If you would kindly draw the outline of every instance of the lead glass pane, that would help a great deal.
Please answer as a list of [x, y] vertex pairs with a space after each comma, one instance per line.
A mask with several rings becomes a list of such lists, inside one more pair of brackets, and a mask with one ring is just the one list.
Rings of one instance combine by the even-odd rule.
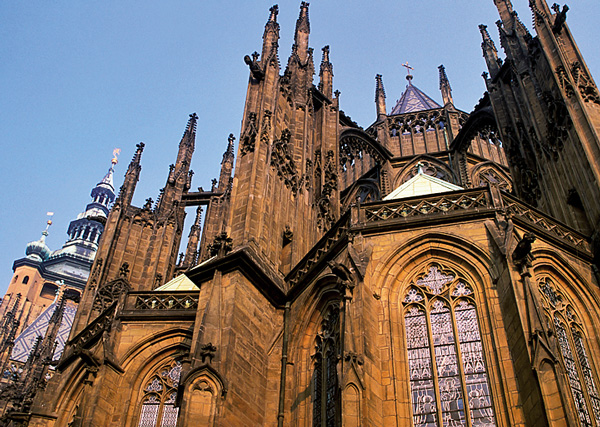
[[556, 317], [554, 320], [557, 336], [568, 377], [570, 386], [581, 426], [592, 426], [591, 420], [584, 395], [576, 365], [568, 338], [566, 330], [563, 324]]
[[140, 417], [140, 421], [137, 427], [155, 427], [158, 416], [159, 409], [159, 405], [156, 400], [156, 403], [147, 401], [142, 405], [142, 409]]
[[413, 411], [413, 422], [416, 427], [433, 427], [437, 426], [437, 407], [432, 368], [428, 333], [425, 313], [417, 308], [413, 307], [405, 314], [405, 321], [409, 366]]
[[164, 405], [162, 419], [161, 423], [161, 427], [176, 427], [178, 415], [179, 408], [174, 407], [173, 405]]
[[441, 403], [443, 426], [461, 426], [466, 424], [463, 395], [460, 378], [458, 360], [453, 330], [453, 324], [450, 310], [445, 302], [439, 299], [434, 302], [430, 315], [432, 334], [438, 378]]
[[317, 360], [315, 364], [314, 377], [313, 409], [313, 425], [316, 427], [321, 427], [321, 408], [322, 396], [321, 392], [322, 388], [322, 364], [321, 360]]
[[465, 301], [460, 301], [455, 310], [455, 314], [466, 385], [466, 390], [470, 413], [473, 426], [482, 427], [491, 427], [496, 425], [492, 406], [491, 397], [483, 353], [476, 311], [474, 306]]
[[577, 355], [582, 371], [585, 383], [592, 406], [594, 417], [597, 425], [600, 425], [600, 397], [598, 393], [586, 350], [583, 338], [579, 331], [575, 330], [572, 330], [573, 338]]

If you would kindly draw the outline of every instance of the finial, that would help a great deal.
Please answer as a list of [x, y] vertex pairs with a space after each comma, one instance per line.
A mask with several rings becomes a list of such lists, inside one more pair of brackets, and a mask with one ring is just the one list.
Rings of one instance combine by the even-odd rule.
[[407, 74], [406, 78], [409, 82], [410, 85], [411, 83], [411, 79], [412, 81], [413, 77], [410, 73], [412, 69], [413, 70], [415, 69], [407, 63], [409, 62], [407, 62], [404, 64], [401, 65], [407, 69]]
[[301, 31], [310, 32], [310, 25], [308, 17], [308, 11], [309, 3], [303, 0], [301, 3], [299, 17], [296, 24], [296, 32]]
[[270, 22], [277, 22], [278, 9], [278, 5], [276, 4], [269, 9], [270, 11], [269, 23]]
[[192, 132], [195, 133], [196, 129], [196, 125], [198, 117], [196, 113], [195, 112], [189, 115], [188, 125], [186, 131]]
[[118, 159], [117, 156], [121, 153], [121, 149], [119, 148], [115, 148], [113, 151], [113, 157], [111, 160], [111, 162], [113, 166], [117, 164], [118, 163]]
[[322, 56], [322, 62], [324, 63], [329, 62], [329, 57], [330, 49], [329, 45], [327, 45], [322, 48], [323, 55]]

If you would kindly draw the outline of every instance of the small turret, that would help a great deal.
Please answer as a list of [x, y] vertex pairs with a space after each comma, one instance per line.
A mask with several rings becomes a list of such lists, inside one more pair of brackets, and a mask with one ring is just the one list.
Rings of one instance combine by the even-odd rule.
[[331, 99], [332, 95], [333, 66], [330, 61], [329, 58], [330, 49], [328, 45], [322, 48], [322, 52], [323, 52], [319, 76], [320, 76], [319, 89], [324, 95]]
[[445, 68], [442, 64], [438, 67], [439, 73], [439, 85], [442, 96], [443, 101], [445, 106], [453, 105], [453, 101], [451, 88], [450, 83], [446, 74]]
[[376, 78], [376, 85], [375, 98], [377, 114], [377, 121], [382, 120], [386, 114], [386, 100], [385, 102], [386, 96], [385, 91], [382, 80], [382, 75], [377, 73]]
[[[27, 258], [37, 261], [44, 261], [49, 258], [51, 252], [45, 241], [49, 233], [47, 232], [51, 224], [52, 226], [52, 221], [50, 218], [47, 222], [46, 229], [42, 233], [42, 235], [39, 240], [29, 243], [26, 248], [26, 252]], [[47, 214], [52, 215], [52, 212]]]

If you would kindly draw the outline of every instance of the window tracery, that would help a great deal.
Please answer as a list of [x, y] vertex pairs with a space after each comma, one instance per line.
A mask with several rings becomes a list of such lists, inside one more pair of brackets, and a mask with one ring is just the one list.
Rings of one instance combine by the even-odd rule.
[[316, 339], [316, 352], [314, 356], [313, 389], [313, 427], [334, 427], [338, 425], [339, 412], [338, 407], [339, 396], [337, 372], [337, 366], [339, 355], [340, 326], [339, 321], [339, 308], [337, 304], [330, 304], [322, 321], [322, 328]]
[[544, 276], [538, 283], [544, 307], [549, 320], [549, 327], [554, 330], [564, 365], [579, 421], [581, 426], [600, 426], [600, 398], [595, 377], [582, 330], [582, 324], [572, 305], [550, 278]]
[[404, 316], [413, 417], [413, 426], [418, 427], [451, 426], [464, 426], [491, 427], [496, 425], [476, 309], [471, 286], [452, 272], [443, 270], [438, 265], [431, 265], [428, 271], [412, 284], [403, 295]]
[[175, 405], [182, 366], [180, 361], [172, 361], [159, 367], [147, 382], [143, 392], [142, 405], [139, 420], [138, 427], [176, 427], [179, 409]]

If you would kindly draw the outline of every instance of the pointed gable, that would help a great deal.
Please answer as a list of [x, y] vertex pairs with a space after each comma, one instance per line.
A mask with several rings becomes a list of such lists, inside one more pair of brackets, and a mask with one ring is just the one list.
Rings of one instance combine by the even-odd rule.
[[200, 290], [185, 274], [181, 274], [165, 284], [155, 289], [155, 291], [179, 291]]
[[438, 178], [428, 175], [424, 173], [420, 165], [416, 175], [383, 198], [383, 200], [390, 200], [434, 194], [453, 191], [462, 190], [463, 188]]

